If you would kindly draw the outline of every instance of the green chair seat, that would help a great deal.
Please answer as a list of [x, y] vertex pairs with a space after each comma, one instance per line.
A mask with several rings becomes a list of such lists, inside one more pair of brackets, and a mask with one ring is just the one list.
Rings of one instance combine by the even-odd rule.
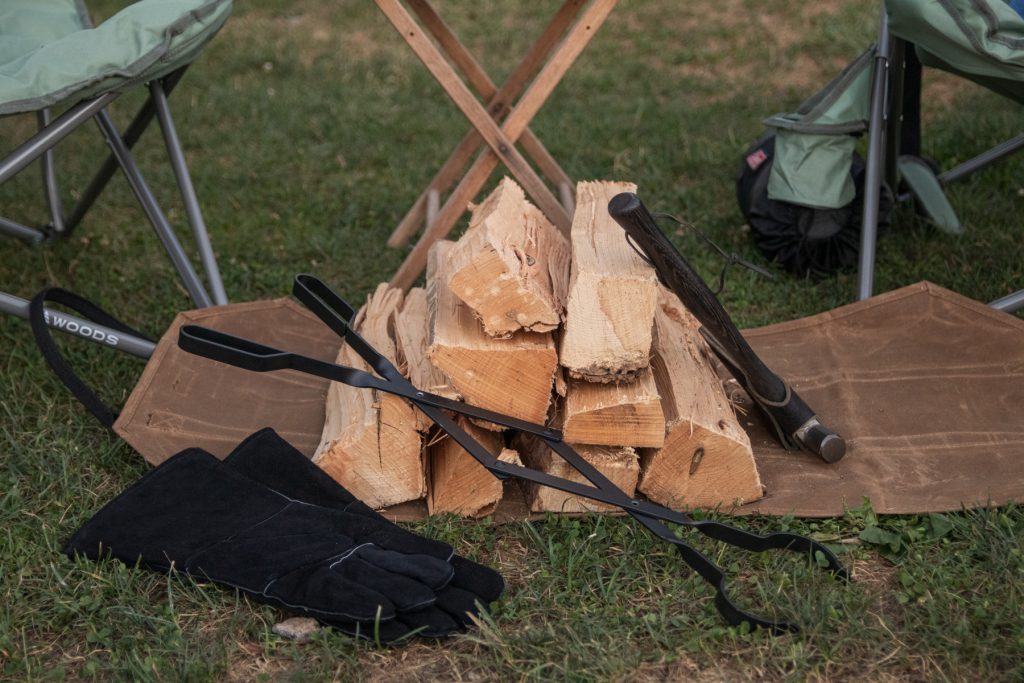
[[35, 111], [64, 102], [74, 102], [109, 92], [118, 92], [165, 75], [191, 62], [225, 22], [231, 10], [232, 0], [141, 0], [125, 8], [95, 28], [90, 27], [85, 9], [79, 0], [3, 0], [0, 4], [0, 115]]

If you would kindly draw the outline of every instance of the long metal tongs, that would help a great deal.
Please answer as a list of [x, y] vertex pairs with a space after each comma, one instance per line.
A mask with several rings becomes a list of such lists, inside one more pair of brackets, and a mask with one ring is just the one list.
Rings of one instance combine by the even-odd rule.
[[[716, 608], [730, 625], [769, 629], [773, 634], [798, 631], [794, 625], [761, 617], [744, 611], [731, 600], [726, 591], [724, 571], [702, 553], [679, 538], [664, 522], [692, 528], [709, 537], [748, 551], [787, 550], [812, 555], [812, 561], [824, 562], [824, 568], [844, 580], [850, 579], [848, 572], [825, 546], [807, 537], [791, 533], [754, 534], [716, 521], [697, 521], [682, 513], [642, 500], [632, 499], [563, 441], [559, 431], [417, 390], [388, 359], [378, 352], [350, 326], [356, 311], [324, 283], [312, 275], [297, 275], [293, 287], [293, 295], [343, 339], [379, 376], [356, 369], [277, 349], [249, 340], [195, 325], [182, 326], [179, 335], [179, 346], [185, 351], [244, 369], [260, 372], [291, 369], [360, 388], [372, 388], [408, 399], [498, 479], [517, 478], [621, 508], [656, 536], [676, 546], [686, 563], [716, 589]], [[455, 423], [446, 410], [536, 435], [589, 481], [591, 486], [499, 460]]]

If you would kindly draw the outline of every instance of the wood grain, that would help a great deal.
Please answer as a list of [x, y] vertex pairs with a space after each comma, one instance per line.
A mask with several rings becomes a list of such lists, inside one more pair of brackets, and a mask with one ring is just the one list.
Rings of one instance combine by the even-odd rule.
[[547, 333], [558, 328], [563, 319], [569, 267], [569, 246], [567, 241], [536, 207], [528, 202], [522, 189], [512, 179], [505, 177], [483, 203], [473, 209], [469, 230], [456, 243], [450, 258], [465, 265], [451, 271], [448, 287], [477, 314], [486, 333], [492, 336], [507, 337], [519, 330]]
[[[334, 382], [329, 387], [325, 409], [325, 421], [320, 444], [312, 460], [359, 499], [371, 507], [378, 508], [424, 497], [426, 491], [426, 481], [419, 434], [414, 409], [405, 399], [371, 389], [361, 389]], [[397, 350], [389, 329], [389, 323], [404, 299], [402, 292], [382, 283], [356, 315], [352, 325], [372, 346], [394, 363], [398, 362]], [[336, 363], [370, 371], [369, 367], [346, 344], [339, 352]]]
[[655, 271], [629, 245], [622, 230], [607, 213], [608, 201], [618, 193], [637, 190], [631, 182], [579, 182], [577, 189], [577, 206], [572, 229], [572, 269], [570, 278], [565, 329], [560, 348], [560, 361], [572, 377], [594, 382], [616, 382], [637, 376], [649, 367], [652, 342], [652, 328], [657, 298], [657, 281]]
[[454, 294], [446, 284], [452, 272], [464, 266], [466, 261], [455, 261], [452, 241], [437, 242], [431, 251], [428, 269], [428, 356], [433, 364], [448, 377], [452, 385], [470, 404], [537, 423], [545, 422], [551, 399], [552, 386], [557, 365], [557, 356], [551, 334], [520, 331], [505, 339], [495, 339], [486, 334], [471, 309]]
[[667, 434], [663, 448], [641, 450], [643, 473], [638, 489], [651, 500], [675, 508], [707, 507], [740, 505], [759, 499], [763, 493], [749, 438], [739, 423], [711, 362], [711, 352], [699, 332], [699, 324], [672, 293], [659, 286], [659, 303], [656, 315], [655, 354], [652, 361], [653, 375], [662, 398]]

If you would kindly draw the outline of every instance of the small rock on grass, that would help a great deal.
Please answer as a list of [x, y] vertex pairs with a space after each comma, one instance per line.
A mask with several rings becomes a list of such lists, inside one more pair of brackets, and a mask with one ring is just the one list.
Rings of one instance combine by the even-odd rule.
[[310, 640], [314, 634], [320, 631], [322, 627], [315, 619], [307, 617], [293, 617], [276, 624], [272, 628], [272, 632], [280, 637], [298, 642], [306, 642]]

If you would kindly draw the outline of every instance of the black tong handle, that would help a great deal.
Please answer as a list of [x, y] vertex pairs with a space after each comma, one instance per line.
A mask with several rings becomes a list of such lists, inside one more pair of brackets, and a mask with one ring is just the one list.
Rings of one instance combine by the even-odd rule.
[[783, 445], [788, 448], [799, 447], [832, 464], [842, 458], [846, 451], [845, 441], [837, 433], [821, 424], [813, 411], [793, 389], [765, 365], [742, 336], [717, 298], [704, 281], [692, 268], [658, 226], [654, 218], [635, 193], [619, 193], [609, 201], [609, 214], [625, 231], [629, 239], [646, 255], [663, 283], [674, 292], [701, 323], [703, 336], [774, 426]]
[[490, 422], [557, 441], [562, 439], [562, 432], [419, 390], [406, 383], [395, 383], [388, 375], [392, 373], [401, 377], [397, 370], [384, 356], [376, 353], [368, 343], [351, 330], [355, 343], [350, 345], [359, 352], [358, 345], [370, 350], [368, 363], [386, 379], [379, 378], [362, 370], [328, 362], [291, 352], [284, 351], [240, 337], [193, 324], [180, 327], [178, 345], [187, 352], [247, 370], [258, 372], [268, 372], [280, 370], [294, 370], [360, 388], [371, 388], [403, 397], [417, 404], [427, 405], [464, 414], [474, 419]]

